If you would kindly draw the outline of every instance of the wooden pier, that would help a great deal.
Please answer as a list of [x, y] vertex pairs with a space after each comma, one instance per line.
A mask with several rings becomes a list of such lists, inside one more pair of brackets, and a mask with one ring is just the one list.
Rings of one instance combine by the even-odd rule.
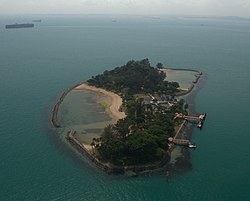
[[190, 142], [189, 140], [181, 139], [177, 139], [169, 138], [169, 141], [175, 143], [173, 144], [180, 145], [187, 146], [191, 143]]
[[206, 113], [198, 115], [185, 115], [181, 113], [176, 113], [174, 119], [179, 118], [187, 120], [197, 120], [197, 126], [198, 128], [202, 128], [204, 121], [206, 117]]

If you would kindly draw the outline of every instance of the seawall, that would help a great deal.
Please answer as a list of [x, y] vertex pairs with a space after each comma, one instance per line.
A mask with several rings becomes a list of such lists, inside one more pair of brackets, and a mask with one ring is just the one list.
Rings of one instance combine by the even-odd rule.
[[90, 153], [84, 146], [84, 145], [79, 142], [75, 137], [76, 131], [69, 131], [66, 138], [77, 150], [85, 156], [91, 161], [98, 167], [108, 173], [112, 173], [121, 174], [128, 172], [133, 172], [133, 176], [140, 174], [144, 174], [150, 172], [159, 170], [162, 168], [169, 162], [170, 158], [169, 153], [166, 153], [166, 154], [162, 161], [161, 161], [157, 163], [144, 165], [124, 166], [120, 166], [109, 163], [105, 163], [98, 159], [95, 155]]
[[85, 82], [80, 82], [82, 83], [79, 83], [65, 90], [64, 91], [54, 106], [52, 110], [51, 122], [53, 126], [57, 128], [61, 127], [58, 119], [58, 114], [59, 108], [62, 103], [64, 99], [70, 91], [71, 91], [78, 86], [84, 83]]

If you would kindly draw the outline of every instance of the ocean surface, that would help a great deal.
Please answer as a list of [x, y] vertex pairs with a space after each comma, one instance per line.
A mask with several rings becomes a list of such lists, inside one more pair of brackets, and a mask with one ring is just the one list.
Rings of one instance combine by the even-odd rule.
[[[33, 16], [0, 16], [0, 164], [0, 200], [6, 201], [15, 200], [58, 200], [111, 201], [115, 200], [126, 201], [136, 200], [141, 201], [161, 200], [224, 201], [250, 201], [250, 123], [249, 119], [250, 87], [250, 20], [238, 18], [211, 18], [177, 17], [123, 16], [74, 15], [35, 15]], [[197, 142], [197, 149], [191, 151], [192, 171], [174, 171], [168, 180], [163, 173], [159, 173], [131, 178], [119, 175], [109, 175], [96, 168], [70, 147], [50, 123], [51, 110], [55, 102], [65, 89], [92, 76], [121, 65], [132, 59], [136, 60], [148, 58], [153, 66], [161, 61], [165, 66], [173, 68], [192, 68], [204, 72], [203, 88], [196, 93], [195, 104], [197, 112], [207, 112], [208, 116], [202, 131], [194, 129], [192, 141]], [[35, 19], [41, 19], [42, 23], [36, 23], [33, 29], [4, 29], [6, 24], [29, 22]], [[83, 116], [87, 117], [86, 121], [97, 118], [95, 114], [83, 108]], [[89, 97], [83, 101], [91, 102], [93, 98]]]

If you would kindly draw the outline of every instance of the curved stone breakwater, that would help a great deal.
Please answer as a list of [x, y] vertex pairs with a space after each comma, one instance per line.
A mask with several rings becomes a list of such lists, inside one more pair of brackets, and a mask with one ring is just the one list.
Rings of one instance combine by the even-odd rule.
[[71, 91], [75, 88], [79, 86], [84, 83], [86, 82], [82, 82], [80, 83], [79, 83], [65, 90], [60, 97], [57, 102], [54, 106], [52, 110], [51, 122], [54, 127], [56, 128], [60, 128], [61, 127], [58, 119], [58, 114], [59, 108], [64, 99], [70, 91]]
[[178, 95], [179, 96], [181, 96], [186, 95], [192, 91], [195, 86], [195, 85], [198, 81], [200, 78], [202, 74], [203, 73], [199, 71], [191, 70], [199, 73], [196, 75], [195, 74], [195, 79], [196, 80], [192, 81], [192, 84], [188, 90]]
[[163, 68], [162, 70], [164, 73], [164, 69], [168, 70], [185, 71], [190, 71], [198, 73], [195, 76], [195, 80], [192, 81], [192, 85], [188, 88], [189, 89], [176, 95], [177, 96], [181, 96], [186, 95], [192, 91], [195, 86], [196, 83], [197, 85], [198, 81], [202, 75], [203, 73], [201, 71], [193, 69], [177, 68]]

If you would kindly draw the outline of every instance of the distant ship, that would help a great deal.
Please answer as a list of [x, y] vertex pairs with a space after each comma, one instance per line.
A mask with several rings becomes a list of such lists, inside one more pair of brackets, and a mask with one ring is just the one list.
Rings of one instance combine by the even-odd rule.
[[38, 20], [32, 20], [32, 22], [42, 22], [42, 20], [40, 19]]
[[31, 23], [19, 24], [15, 23], [17, 24], [6, 25], [5, 27], [6, 29], [15, 28], [33, 28], [34, 26], [35, 25]]

